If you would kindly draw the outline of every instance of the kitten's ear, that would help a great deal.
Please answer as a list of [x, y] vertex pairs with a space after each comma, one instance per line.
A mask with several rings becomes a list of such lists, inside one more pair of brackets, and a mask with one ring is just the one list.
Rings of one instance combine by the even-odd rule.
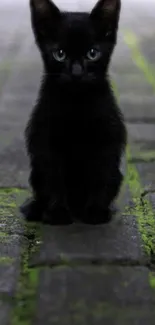
[[50, 17], [52, 13], [53, 18], [57, 18], [60, 17], [60, 12], [58, 8], [52, 1], [48, 0], [30, 0], [30, 5], [32, 12], [33, 12], [43, 17], [47, 17], [50, 13]]
[[102, 18], [103, 17], [108, 17], [108, 18], [112, 17], [117, 14], [120, 10], [121, 5], [121, 1], [119, 0], [99, 0], [93, 9], [91, 13], [91, 18], [93, 18], [97, 19], [98, 17]]

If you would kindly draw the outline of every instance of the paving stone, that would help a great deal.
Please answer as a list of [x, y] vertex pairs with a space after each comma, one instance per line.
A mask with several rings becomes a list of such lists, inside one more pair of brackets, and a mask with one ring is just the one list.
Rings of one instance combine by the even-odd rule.
[[133, 216], [122, 216], [114, 222], [104, 226], [96, 226], [74, 225], [66, 227], [43, 227], [43, 242], [39, 253], [33, 255], [31, 262], [31, 265], [54, 264], [63, 261], [63, 255], [68, 261], [87, 263], [91, 260], [95, 260], [110, 263], [114, 260], [117, 262], [130, 261], [134, 263], [146, 263], [147, 259], [141, 247], [141, 243], [137, 228], [136, 218]]
[[155, 162], [149, 162], [151, 163], [146, 163], [136, 164], [136, 166], [139, 172], [142, 182], [145, 186], [149, 188], [150, 186], [153, 189], [155, 189]]
[[10, 324], [10, 320], [11, 308], [12, 306], [8, 303], [1, 300], [0, 301], [0, 324], [3, 325], [8, 325]]
[[[154, 14], [155, 4], [153, 0], [149, 0], [148, 2], [144, 1], [127, 0], [128, 1], [122, 1], [122, 8], [121, 23], [121, 27], [124, 28], [133, 29], [133, 30], [138, 36], [140, 38], [148, 37], [150, 35], [154, 33]], [[145, 20], [145, 25], [144, 23]]]
[[152, 64], [152, 68], [153, 68], [155, 72], [155, 49], [153, 44], [155, 36], [155, 31], [153, 31], [153, 35], [150, 36], [150, 37], [142, 39], [139, 46], [140, 48], [140, 49], [145, 57], [148, 61], [151, 66]]
[[133, 106], [134, 106], [136, 112], [137, 106], [141, 106], [144, 108], [143, 104], [144, 106], [145, 104], [145, 113], [147, 117], [147, 108], [152, 106], [153, 108], [155, 105], [155, 94], [154, 96], [150, 96], [147, 92], [139, 95], [136, 91], [134, 92], [126, 91], [126, 93], [120, 95], [120, 101], [122, 105], [122, 106], [129, 105], [129, 104]]
[[129, 136], [129, 140], [131, 143], [136, 142], [149, 142], [154, 141], [155, 137], [155, 125], [153, 124], [148, 124], [142, 123], [144, 124], [134, 123], [127, 123], [128, 134]]
[[26, 229], [25, 221], [22, 215], [19, 214], [19, 207], [26, 199], [30, 194], [27, 190], [23, 190], [14, 188], [7, 191], [7, 189], [0, 189], [0, 233], [3, 240], [3, 236], [8, 235], [22, 235], [26, 234], [24, 232]]
[[[121, 96], [125, 94], [126, 96], [129, 94], [128, 98], [125, 99], [130, 99], [133, 104], [133, 99], [132, 95], [136, 96], [140, 99], [143, 98], [145, 102], [146, 100], [146, 96], [149, 100], [151, 98], [149, 97], [154, 97], [154, 91], [152, 87], [147, 81], [144, 77], [143, 73], [140, 71], [135, 69], [134, 72], [133, 72], [126, 70], [126, 73], [122, 74], [118, 73], [115, 73], [111, 68], [111, 77], [116, 81], [118, 89], [120, 94], [120, 98], [121, 100]], [[113, 66], [117, 65], [114, 59]], [[129, 103], [129, 100], [126, 101]], [[136, 100], [136, 104], [138, 104], [137, 102]]]
[[19, 196], [17, 200], [15, 200], [15, 196], [13, 190], [9, 189], [12, 194], [9, 195], [9, 191], [0, 189], [0, 194], [0, 251], [0, 324], [5, 325], [10, 325], [12, 315], [12, 311], [14, 306], [11, 303], [16, 294], [21, 268], [21, 257], [24, 250], [28, 248], [28, 243], [27, 239], [23, 236], [24, 232], [24, 228], [23, 219], [21, 223], [21, 221], [17, 216], [17, 210], [16, 203], [19, 204], [20, 200], [23, 199], [23, 196], [17, 195]]
[[83, 267], [62, 267], [54, 269], [45, 269], [41, 270], [39, 292], [36, 316], [33, 324], [42, 325], [46, 318], [46, 324], [77, 324], [90, 324], [95, 325], [104, 324], [109, 325], [113, 324], [117, 325], [132, 324], [147, 324], [146, 321], [153, 325], [155, 313], [153, 304], [155, 296], [151, 292], [148, 282], [148, 270], [143, 267], [118, 267], [114, 266], [110, 267], [105, 266], [101, 267]]
[[[28, 159], [26, 153], [24, 140], [22, 136], [20, 140], [16, 138], [13, 139], [11, 145], [7, 142], [3, 142], [4, 150], [1, 151], [0, 156], [1, 161], [0, 168], [0, 187], [28, 187], [29, 168], [29, 164]], [[10, 139], [13, 132], [10, 132], [10, 134], [6, 130], [6, 133], [10, 135]], [[2, 137], [1, 139], [1, 144], [2, 142]]]
[[22, 250], [24, 246], [24, 241], [25, 241], [21, 236], [17, 235], [10, 235], [1, 232], [0, 237], [0, 294], [2, 293], [6, 293], [12, 296], [15, 292], [17, 288], [17, 284], [19, 279], [20, 270], [21, 256]]
[[[136, 104], [131, 101], [132, 102], [127, 101], [129, 102], [122, 101], [120, 102], [120, 106], [121, 110], [123, 113], [127, 122], [133, 123], [137, 123], [137, 124], [141, 123], [146, 124], [151, 124], [155, 122], [155, 108], [154, 110], [155, 104], [154, 106], [153, 101], [151, 102], [148, 101], [146, 105], [145, 102], [140, 101], [135, 105]], [[154, 100], [155, 102], [155, 99]]]
[[0, 37], [0, 98], [1, 98], [3, 90], [8, 81], [12, 71], [16, 69], [16, 60], [18, 63], [18, 53], [20, 52], [27, 37], [29, 29], [29, 19], [27, 19], [29, 16], [28, 7], [26, 11], [24, 7], [19, 5], [17, 10], [17, 8], [14, 1], [13, 5], [8, 6], [0, 4], [0, 28], [1, 32]]
[[[17, 189], [3, 190], [1, 188], [0, 193], [0, 297], [5, 294], [6, 299], [15, 295], [19, 278], [21, 267], [21, 256], [24, 251], [28, 246], [28, 241], [24, 235], [25, 226], [23, 218], [19, 219], [19, 215], [17, 211], [19, 204], [21, 204], [23, 200], [25, 193], [15, 190]], [[1, 319], [1, 304], [0, 306], [0, 321]]]
[[147, 156], [147, 153], [151, 152], [153, 153], [155, 149], [155, 139], [151, 140], [153, 141], [139, 141], [136, 143], [132, 143], [132, 145], [131, 149], [133, 152], [134, 153], [138, 152], [137, 153], [138, 155], [140, 151], [142, 153], [145, 152]]
[[[120, 97], [120, 106], [121, 110], [123, 113], [127, 122], [129, 123], [133, 123], [142, 124], [147, 128], [147, 126], [149, 130], [150, 126], [150, 125], [154, 125], [155, 119], [155, 108], [154, 110], [155, 104], [155, 96], [141, 96], [129, 93], [128, 94]], [[150, 124], [149, 126], [144, 124]], [[148, 140], [146, 137], [146, 141]], [[145, 136], [145, 135], [146, 134], [142, 135]], [[137, 125], [136, 128], [137, 130]]]
[[20, 220], [17, 221], [17, 217], [11, 214], [5, 215], [7, 208], [9, 214], [9, 208], [6, 207], [6, 209], [1, 207], [2, 211], [4, 211], [3, 216], [0, 213], [0, 296], [2, 292], [3, 293], [7, 294], [12, 297], [15, 293], [17, 288], [17, 284], [19, 280], [20, 270], [21, 259], [21, 255], [27, 247], [28, 243], [27, 239], [23, 237], [24, 226]]
[[[16, 10], [12, 8], [12, 11], [6, 10], [6, 8], [0, 8], [0, 18], [1, 16], [0, 23], [0, 28], [1, 32], [0, 37], [0, 68], [3, 61], [4, 60], [11, 60], [15, 57], [17, 53], [20, 48], [22, 38], [26, 35], [27, 24], [24, 23], [28, 21], [26, 20], [25, 19], [25, 13], [19, 9], [20, 10], [20, 14], [16, 15]], [[9, 25], [8, 27], [8, 20], [10, 24]], [[19, 30], [19, 26], [20, 24], [20, 28]]]
[[[33, 70], [32, 71], [31, 53], [28, 49], [31, 49], [32, 40], [28, 39], [18, 56], [20, 59], [20, 64], [17, 64], [17, 70], [13, 71], [9, 80], [3, 90], [3, 94], [0, 101], [0, 127], [1, 131], [0, 144], [0, 158], [1, 162], [0, 169], [0, 187], [6, 186], [9, 187], [11, 186], [18, 187], [28, 186], [29, 167], [25, 148], [24, 131], [31, 111], [37, 97], [37, 91], [40, 84], [40, 79], [42, 66], [37, 60], [33, 66]], [[28, 66], [28, 60], [31, 64]]]

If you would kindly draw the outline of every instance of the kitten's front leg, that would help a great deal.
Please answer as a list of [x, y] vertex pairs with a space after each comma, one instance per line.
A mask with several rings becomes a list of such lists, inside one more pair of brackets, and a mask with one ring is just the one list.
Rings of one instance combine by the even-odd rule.
[[117, 208], [114, 206], [113, 202], [117, 195], [118, 195], [123, 178], [123, 176], [120, 171], [117, 156], [113, 155], [113, 156], [109, 155], [109, 160], [107, 155], [105, 159], [100, 165], [102, 167], [97, 169], [97, 165], [93, 172], [95, 178], [96, 174], [96, 182], [93, 183], [92, 192], [90, 196], [89, 204], [88, 204], [84, 222], [93, 224], [106, 223], [110, 221], [113, 215], [117, 212]]
[[117, 208], [114, 204], [113, 202], [119, 191], [119, 190], [123, 176], [121, 174], [119, 170], [116, 170], [113, 178], [109, 173], [109, 177], [108, 179], [107, 175], [103, 181], [103, 185], [100, 191], [96, 191], [96, 195], [94, 195], [94, 197], [92, 201], [92, 204], [88, 207], [86, 220], [89, 223], [97, 224], [102, 223], [106, 223], [110, 221], [113, 215], [117, 212]]
[[28, 221], [41, 221], [45, 223], [54, 224], [66, 224], [71, 223], [71, 219], [66, 205], [65, 198], [65, 193], [59, 166], [60, 166], [59, 162], [56, 158], [51, 161], [43, 159], [40, 161], [36, 157], [31, 163], [31, 172], [29, 181], [32, 188], [34, 194], [33, 198], [29, 199], [25, 202], [21, 208], [21, 211], [25, 216]]

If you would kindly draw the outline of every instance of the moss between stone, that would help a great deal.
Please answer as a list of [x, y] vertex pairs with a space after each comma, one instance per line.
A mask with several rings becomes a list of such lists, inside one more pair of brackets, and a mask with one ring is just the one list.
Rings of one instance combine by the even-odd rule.
[[[136, 167], [131, 161], [132, 161], [132, 157], [129, 146], [127, 146], [127, 172], [126, 179], [127, 183], [129, 186], [133, 201], [134, 205], [134, 207], [127, 207], [127, 213], [136, 216], [138, 225], [142, 240], [145, 253], [150, 257], [150, 262], [152, 259], [152, 257], [155, 253], [155, 221], [154, 212], [152, 208], [151, 204], [147, 199], [143, 199], [143, 201], [142, 202], [141, 195], [144, 190], [142, 186], [139, 174]], [[117, 87], [117, 86], [113, 81], [112, 86], [113, 88], [118, 100], [119, 100], [119, 93]]]
[[[137, 218], [139, 229], [143, 242], [144, 249], [147, 254], [152, 258], [152, 255], [155, 254], [155, 221], [154, 212], [152, 208], [151, 203], [146, 199], [141, 200], [141, 195], [144, 189], [143, 190], [138, 172], [136, 168], [133, 164], [128, 162], [127, 171], [127, 176], [128, 182], [132, 196], [134, 204], [134, 206], [130, 211], [131, 214], [136, 216]], [[131, 160], [131, 155], [128, 147], [127, 152], [128, 161]]]
[[22, 227], [23, 225], [23, 219], [21, 218], [19, 218], [19, 216], [17, 212], [18, 207], [17, 202], [17, 197], [25, 193], [25, 190], [14, 188], [0, 188], [0, 222], [1, 226], [0, 239], [1, 240], [6, 238], [8, 233], [10, 230], [15, 231], [14, 227], [16, 228], [17, 223], [20, 228], [20, 222]]
[[39, 269], [35, 268], [36, 269], [30, 269], [28, 265], [29, 259], [29, 255], [27, 250], [25, 249], [23, 252], [22, 258], [21, 269], [21, 273], [19, 282], [17, 290], [17, 294], [15, 300], [15, 306], [13, 312], [11, 325], [28, 325], [32, 324], [33, 318], [35, 316], [36, 304], [37, 290], [39, 279]]
[[[16, 221], [20, 224], [21, 221], [24, 232], [24, 236], [28, 238], [29, 245], [24, 247], [21, 258], [21, 269], [20, 278], [18, 284], [17, 293], [15, 299], [13, 299], [13, 304], [14, 308], [13, 312], [11, 325], [27, 325], [31, 324], [32, 318], [35, 312], [36, 292], [38, 284], [39, 274], [39, 269], [30, 269], [28, 265], [30, 255], [36, 250], [38, 249], [38, 245], [35, 243], [40, 242], [40, 229], [38, 225], [34, 224], [28, 224], [27, 226], [23, 219], [20, 221], [19, 218], [18, 207], [19, 203], [18, 201], [18, 197], [25, 196], [27, 195], [27, 191], [22, 189], [14, 188], [0, 188], [0, 222], [2, 226], [0, 233], [0, 241], [4, 243], [9, 240], [9, 235], [8, 233], [10, 224], [16, 225]], [[0, 264], [7, 264], [13, 263], [14, 259], [8, 257], [2, 256], [0, 259]]]
[[32, 253], [36, 252], [39, 248], [36, 242], [41, 242], [40, 229], [40, 225], [33, 223], [27, 224], [25, 235], [28, 238], [29, 246], [23, 249], [21, 260], [21, 272], [15, 302], [15, 307], [13, 311], [12, 320], [11, 325], [28, 325], [32, 324], [33, 319], [35, 315], [36, 307], [37, 294], [37, 290], [39, 282], [39, 278], [40, 268], [29, 268], [29, 260]]
[[1, 256], [0, 259], [0, 265], [5, 264], [5, 265], [8, 264], [10, 265], [11, 264], [14, 262], [14, 258], [9, 257], [5, 256]]
[[138, 160], [142, 160], [144, 162], [151, 162], [155, 161], [155, 150], [150, 150], [144, 151], [146, 150], [139, 151], [137, 150], [135, 154], [132, 150], [132, 155], [131, 160], [128, 161], [132, 162], [137, 159]]
[[151, 288], [155, 290], [155, 272], [150, 272], [149, 276], [149, 280], [150, 286], [153, 287]]
[[[82, 299], [77, 300], [79, 301], [72, 301], [67, 309], [67, 315], [63, 315], [59, 314], [57, 317], [56, 315], [50, 318], [50, 323], [60, 325], [60, 324], [67, 325], [71, 323], [77, 325], [84, 325], [90, 322], [94, 324], [102, 321], [102, 322], [106, 321], [113, 323], [118, 323], [121, 325], [137, 321], [138, 322], [144, 319], [150, 319], [150, 310], [146, 308], [143, 308], [131, 306], [124, 306], [122, 307], [102, 301], [99, 301], [93, 304], [89, 304], [89, 302]], [[155, 313], [151, 315], [153, 320], [155, 316]], [[55, 310], [55, 314], [58, 312]]]
[[[155, 221], [154, 212], [150, 203], [147, 199], [143, 200], [143, 206], [141, 203], [140, 197], [135, 196], [136, 207], [137, 205], [136, 211], [138, 216], [139, 224], [142, 235], [143, 242], [145, 243], [145, 247], [146, 251], [150, 254], [155, 255]], [[130, 31], [124, 31], [124, 40], [131, 50], [133, 60], [137, 66], [143, 73], [146, 79], [155, 92], [155, 77], [149, 64], [145, 58], [141, 53], [138, 45], [138, 41], [135, 34]], [[129, 164], [129, 169], [130, 188], [134, 195], [135, 195], [135, 186], [137, 189], [137, 194], [141, 192], [141, 188], [139, 176], [137, 171], [133, 164]], [[131, 156], [128, 150], [128, 159], [131, 159]]]

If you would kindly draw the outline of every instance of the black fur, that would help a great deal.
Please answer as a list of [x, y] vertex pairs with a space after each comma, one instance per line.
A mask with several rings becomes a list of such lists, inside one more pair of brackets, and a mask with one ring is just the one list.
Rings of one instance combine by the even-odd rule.
[[[65, 223], [72, 223], [74, 217], [86, 223], [102, 223], [110, 220], [110, 205], [117, 196], [123, 178], [119, 169], [121, 155], [125, 147], [126, 141], [126, 131], [122, 117], [110, 85], [108, 75], [108, 68], [111, 56], [116, 43], [120, 8], [120, 0], [100, 0], [91, 13], [60, 13], [56, 6], [48, 0], [31, 0], [31, 10], [32, 24], [37, 44], [42, 55], [44, 66], [44, 74], [38, 100], [33, 111], [26, 130], [26, 143], [31, 166], [30, 183], [32, 187], [34, 198], [27, 202], [21, 209], [26, 216], [28, 220], [36, 220], [56, 224]], [[58, 62], [53, 55], [57, 49], [63, 49], [67, 55], [66, 59], [62, 62]], [[90, 61], [86, 55], [91, 48], [95, 48], [100, 55], [97, 61]]]

